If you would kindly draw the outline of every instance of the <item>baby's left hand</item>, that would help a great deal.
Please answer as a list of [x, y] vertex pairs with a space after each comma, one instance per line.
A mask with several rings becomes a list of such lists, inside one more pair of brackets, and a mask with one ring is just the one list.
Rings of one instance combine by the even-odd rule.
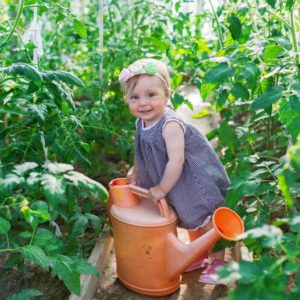
[[157, 202], [161, 199], [165, 198], [166, 194], [164, 193], [160, 187], [161, 186], [156, 186], [149, 189], [149, 194], [148, 198], [151, 200], [156, 204], [157, 204]]

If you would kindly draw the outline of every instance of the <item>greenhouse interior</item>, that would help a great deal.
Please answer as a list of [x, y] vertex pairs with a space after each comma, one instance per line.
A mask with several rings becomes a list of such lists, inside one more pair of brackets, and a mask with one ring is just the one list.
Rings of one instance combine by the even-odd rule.
[[300, 296], [300, 0], [63, 0], [0, 0], [0, 300], [144, 299], [195, 300], [204, 299], [297, 300]]

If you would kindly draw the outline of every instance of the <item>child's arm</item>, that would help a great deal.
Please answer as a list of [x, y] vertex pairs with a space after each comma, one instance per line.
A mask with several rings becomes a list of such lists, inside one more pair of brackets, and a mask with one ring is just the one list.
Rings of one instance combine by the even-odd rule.
[[136, 156], [134, 156], [134, 165], [132, 169], [132, 172], [131, 173], [126, 176], [128, 177], [126, 177], [129, 184], [134, 184], [138, 185], [139, 183], [138, 172], [138, 168], [137, 163]]
[[163, 177], [159, 185], [149, 189], [149, 198], [155, 202], [165, 197], [168, 192], [174, 187], [179, 178], [181, 174], [183, 169], [184, 159], [184, 133], [182, 127], [178, 123], [174, 121], [169, 121], [166, 125], [163, 132], [163, 136], [165, 141], [168, 157], [168, 162], [165, 169]]

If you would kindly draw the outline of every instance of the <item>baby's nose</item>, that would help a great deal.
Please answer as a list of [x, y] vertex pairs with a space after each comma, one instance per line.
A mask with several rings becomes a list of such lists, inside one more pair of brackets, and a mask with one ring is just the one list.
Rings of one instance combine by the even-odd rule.
[[146, 105], [147, 104], [147, 100], [146, 97], [141, 97], [139, 102], [141, 106], [142, 105]]

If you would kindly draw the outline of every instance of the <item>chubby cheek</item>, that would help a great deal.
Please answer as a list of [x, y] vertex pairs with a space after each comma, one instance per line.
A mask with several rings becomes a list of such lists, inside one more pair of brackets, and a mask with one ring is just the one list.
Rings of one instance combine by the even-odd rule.
[[131, 113], [135, 116], [137, 115], [137, 105], [132, 104], [128, 104], [129, 109]]

